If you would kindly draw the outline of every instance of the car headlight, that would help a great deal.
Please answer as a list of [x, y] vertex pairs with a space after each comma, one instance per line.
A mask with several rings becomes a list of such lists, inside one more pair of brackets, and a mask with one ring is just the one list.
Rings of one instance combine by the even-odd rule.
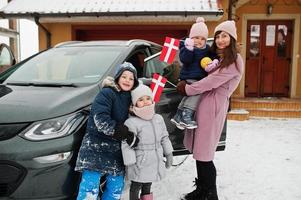
[[51, 139], [66, 136], [70, 134], [86, 119], [85, 114], [86, 113], [79, 112], [73, 114], [57, 118], [36, 122], [30, 125], [21, 135], [25, 139], [37, 141]]

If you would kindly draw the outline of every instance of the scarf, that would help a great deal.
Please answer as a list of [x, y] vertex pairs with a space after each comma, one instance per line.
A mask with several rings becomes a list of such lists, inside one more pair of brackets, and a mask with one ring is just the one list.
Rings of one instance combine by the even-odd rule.
[[137, 116], [145, 120], [151, 120], [153, 117], [155, 113], [155, 105], [153, 102], [153, 104], [139, 108], [135, 106], [133, 108], [133, 113]]

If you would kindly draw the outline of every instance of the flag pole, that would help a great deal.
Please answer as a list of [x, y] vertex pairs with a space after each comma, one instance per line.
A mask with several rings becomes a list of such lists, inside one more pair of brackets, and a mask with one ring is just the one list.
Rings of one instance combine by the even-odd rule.
[[176, 88], [177, 86], [169, 81], [167, 79], [167, 82], [171, 85]]
[[153, 56], [150, 56], [144, 59], [144, 62], [146, 62], [150, 60], [155, 57], [156, 57], [162, 53], [162, 51], [161, 51], [157, 53], [152, 55]]

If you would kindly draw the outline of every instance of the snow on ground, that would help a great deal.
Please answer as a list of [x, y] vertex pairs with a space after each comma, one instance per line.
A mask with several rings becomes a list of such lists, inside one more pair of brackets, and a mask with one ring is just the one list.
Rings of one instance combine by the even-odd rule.
[[[217, 170], [217, 180], [218, 192], [220, 200], [301, 200], [301, 119], [277, 119], [253, 118], [246, 121], [228, 121], [226, 150], [221, 152], [217, 152], [214, 160]], [[195, 163], [190, 154], [187, 160], [180, 166], [169, 169], [166, 178], [160, 182], [153, 184], [152, 189], [154, 196], [154, 200], [178, 200], [182, 194], [192, 191], [193, 181], [196, 174], [195, 167]], [[122, 200], [128, 200], [129, 184], [127, 184], [123, 195]], [[181, 162], [187, 156], [178, 156], [174, 158], [174, 164]]]

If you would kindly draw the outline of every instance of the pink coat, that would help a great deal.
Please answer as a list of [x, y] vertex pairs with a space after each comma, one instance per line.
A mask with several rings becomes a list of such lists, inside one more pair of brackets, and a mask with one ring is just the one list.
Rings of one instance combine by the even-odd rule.
[[186, 85], [185, 90], [188, 96], [194, 95], [202, 93], [196, 113], [196, 119], [199, 127], [193, 131], [186, 131], [183, 143], [184, 142], [185, 147], [193, 154], [194, 159], [202, 161], [212, 161], [221, 135], [222, 130], [226, 117], [227, 111], [229, 104], [229, 98], [237, 87], [242, 77], [244, 65], [241, 55], [239, 53], [236, 61], [239, 71], [236, 69], [235, 62], [222, 70], [217, 70], [210, 74], [206, 77], [199, 81], [195, 82], [190, 85]]

